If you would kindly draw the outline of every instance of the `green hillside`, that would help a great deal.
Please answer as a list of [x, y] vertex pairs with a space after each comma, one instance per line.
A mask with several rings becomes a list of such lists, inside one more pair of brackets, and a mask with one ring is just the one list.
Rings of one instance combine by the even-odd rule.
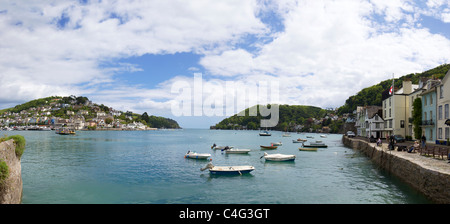
[[[321, 129], [324, 127], [329, 127], [331, 133], [337, 133], [343, 124], [343, 120], [336, 120], [330, 119], [334, 112], [335, 111], [329, 111], [318, 107], [297, 105], [279, 105], [279, 121], [277, 126], [271, 128], [272, 130], [287, 131], [307, 131]], [[269, 119], [266, 117], [262, 117], [258, 111], [256, 116], [249, 116], [249, 112], [250, 108], [248, 108], [244, 111], [238, 114], [245, 114], [245, 116], [234, 115], [223, 120], [214, 126], [210, 127], [213, 129], [242, 129], [257, 130], [261, 128], [260, 123], [261, 119]], [[327, 114], [331, 117], [326, 118]]]

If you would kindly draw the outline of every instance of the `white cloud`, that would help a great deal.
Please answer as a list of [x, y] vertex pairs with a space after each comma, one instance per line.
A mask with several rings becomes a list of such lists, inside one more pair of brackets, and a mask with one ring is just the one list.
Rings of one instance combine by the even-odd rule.
[[[162, 54], [182, 52], [205, 52], [221, 47], [226, 47], [229, 42], [237, 41], [244, 35], [266, 32], [266, 27], [255, 15], [256, 1], [177, 1], [88, 1], [88, 4], [83, 4], [78, 1], [4, 1], [0, 4], [0, 29], [4, 31], [0, 35], [0, 89], [12, 93], [16, 91], [21, 93], [16, 95], [18, 99], [26, 100], [63, 93], [70, 95], [75, 88], [77, 93], [93, 91], [78, 86], [86, 84], [90, 86], [114, 82], [114, 73], [126, 71], [140, 71], [138, 67], [128, 64], [118, 64], [105, 68], [101, 66], [113, 59], [117, 59], [146, 54]], [[9, 96], [1, 95], [0, 102], [4, 102]]]
[[[29, 100], [52, 95], [88, 95], [92, 100], [123, 110], [144, 111], [157, 114], [169, 113], [171, 103], [176, 96], [170, 92], [172, 84], [182, 80], [192, 84], [191, 73], [206, 70], [204, 76], [205, 97], [212, 99], [223, 98], [223, 94], [208, 90], [219, 89], [228, 81], [235, 81], [236, 88], [244, 90], [253, 87], [255, 81], [265, 80], [280, 82], [280, 103], [315, 105], [325, 107], [342, 105], [347, 98], [363, 88], [390, 78], [393, 72], [398, 76], [414, 72], [420, 72], [444, 63], [449, 63], [450, 41], [442, 35], [434, 34], [418, 24], [421, 15], [433, 16], [450, 23], [449, 0], [429, 0], [422, 9], [415, 1], [377, 1], [355, 0], [330, 1], [326, 0], [311, 1], [307, 0], [253, 1], [176, 0], [164, 1], [90, 1], [86, 4], [75, 1], [13, 1], [3, 0], [0, 6], [0, 30], [7, 31], [0, 34], [0, 105]], [[115, 80], [115, 74], [142, 71], [141, 66], [130, 63], [113, 63], [118, 59], [139, 56], [146, 54], [171, 54], [189, 51], [203, 56], [198, 64], [189, 65], [185, 75], [172, 78], [151, 89], [138, 85], [126, 85]], [[253, 93], [247, 101], [254, 102], [257, 97]], [[243, 94], [225, 91], [225, 94]]]
[[[283, 16], [285, 30], [277, 35], [273, 42], [264, 45], [259, 52], [252, 54], [242, 49], [224, 52], [220, 55], [205, 56], [202, 60], [202, 65], [212, 73], [218, 75], [243, 74], [251, 77], [256, 73], [266, 73], [276, 75], [281, 81], [282, 92], [290, 93], [281, 98], [292, 104], [303, 104], [321, 106], [341, 106], [350, 95], [355, 94], [361, 89], [372, 85], [389, 78], [395, 73], [396, 77], [415, 72], [420, 72], [450, 61], [446, 52], [450, 52], [450, 41], [441, 35], [432, 34], [426, 29], [415, 28], [413, 23], [407, 26], [403, 26], [404, 20], [414, 23], [415, 19], [408, 19], [415, 8], [410, 2], [388, 1], [377, 1], [369, 3], [365, 1], [299, 1], [294, 4], [290, 2], [282, 2], [290, 7], [277, 7], [284, 12]], [[378, 13], [384, 15], [384, 21], [368, 20], [373, 17], [373, 13]]]

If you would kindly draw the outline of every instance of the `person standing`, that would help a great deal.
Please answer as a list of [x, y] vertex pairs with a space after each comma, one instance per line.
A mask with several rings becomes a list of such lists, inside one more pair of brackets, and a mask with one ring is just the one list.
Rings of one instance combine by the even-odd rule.
[[426, 144], [426, 138], [424, 134], [423, 134], [421, 138], [421, 145], [423, 149], [425, 148]]

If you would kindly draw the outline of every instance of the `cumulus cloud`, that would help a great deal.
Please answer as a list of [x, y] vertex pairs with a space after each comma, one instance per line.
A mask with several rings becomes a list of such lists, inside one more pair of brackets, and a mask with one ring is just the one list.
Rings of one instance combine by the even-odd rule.
[[[420, 24], [421, 16], [431, 16], [446, 23], [450, 21], [449, 0], [429, 0], [425, 3], [417, 1], [361, 0], [330, 1], [326, 0], [232, 1], [199, 0], [141, 1], [20, 1], [4, 0], [0, 5], [0, 30], [6, 31], [0, 33], [0, 106], [52, 95], [87, 95], [95, 101], [120, 109], [141, 112], [168, 113], [171, 104], [178, 95], [171, 92], [173, 84], [182, 81], [191, 85], [194, 81], [193, 72], [203, 72], [203, 88], [205, 100], [216, 108], [226, 105], [220, 99], [227, 95], [238, 95], [243, 93], [222, 88], [229, 81], [233, 81], [236, 88], [244, 90], [255, 87], [255, 81], [279, 82], [281, 91], [278, 103], [314, 105], [324, 107], [336, 107], [342, 105], [347, 98], [364, 88], [391, 77], [393, 72], [398, 76], [414, 72], [420, 72], [444, 63], [449, 63], [450, 41], [445, 36], [435, 33]], [[185, 74], [170, 78], [153, 88], [119, 82], [115, 77], [120, 73], [146, 72], [139, 64], [119, 62], [123, 59], [150, 54], [159, 55], [180, 53], [185, 52], [202, 56], [197, 64], [188, 65]], [[259, 95], [251, 93], [245, 102], [250, 103], [258, 99]]]

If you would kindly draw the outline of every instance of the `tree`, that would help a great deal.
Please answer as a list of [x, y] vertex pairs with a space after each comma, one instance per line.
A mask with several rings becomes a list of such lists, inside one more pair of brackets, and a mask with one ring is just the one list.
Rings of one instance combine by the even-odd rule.
[[413, 113], [412, 111], [414, 130], [414, 135], [415, 139], [420, 139], [422, 134], [422, 129], [420, 125], [421, 125], [422, 117], [422, 105], [421, 98], [416, 98], [413, 103]]

